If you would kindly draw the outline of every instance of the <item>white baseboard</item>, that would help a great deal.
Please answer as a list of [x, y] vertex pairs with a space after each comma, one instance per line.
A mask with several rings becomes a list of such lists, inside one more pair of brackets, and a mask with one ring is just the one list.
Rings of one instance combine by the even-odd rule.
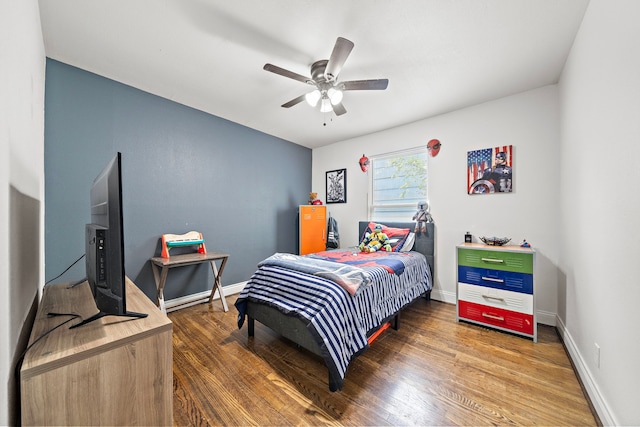
[[547, 311], [536, 310], [536, 321], [538, 324], [542, 324], [550, 326], [556, 326], [556, 319], [557, 315], [556, 313], [546, 312]]
[[431, 294], [431, 298], [435, 300], [443, 302], [452, 304], [456, 305], [456, 294], [451, 292], [447, 292], [435, 289], [432, 289]]
[[595, 381], [583, 356], [579, 351], [571, 335], [562, 321], [559, 316], [556, 319], [556, 329], [562, 338], [570, 358], [573, 363], [578, 376], [581, 381], [586, 392], [600, 420], [604, 426], [610, 426], [619, 425], [614, 418]]
[[[188, 307], [205, 302], [209, 297], [211, 291], [206, 291], [195, 294], [193, 294], [165, 301], [165, 307], [167, 312], [169, 312]], [[237, 294], [241, 292], [247, 282], [245, 281], [223, 287], [225, 296]], [[219, 292], [216, 290], [213, 300], [220, 300]]]

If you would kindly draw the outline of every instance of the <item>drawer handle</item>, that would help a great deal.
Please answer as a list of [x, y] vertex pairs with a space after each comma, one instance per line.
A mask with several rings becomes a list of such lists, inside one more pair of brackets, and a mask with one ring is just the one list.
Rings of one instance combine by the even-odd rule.
[[484, 277], [483, 275], [482, 280], [494, 282], [500, 283], [504, 283], [504, 280], [502, 279], [486, 277]]
[[501, 259], [484, 258], [481, 258], [481, 260], [487, 262], [502, 263], [505, 261]]
[[498, 297], [487, 295], [482, 295], [483, 298], [487, 299], [491, 299], [503, 302], [505, 302], [505, 299], [500, 297]]
[[500, 321], [504, 321], [504, 317], [492, 315], [486, 313], [482, 313], [482, 316], [487, 318]]

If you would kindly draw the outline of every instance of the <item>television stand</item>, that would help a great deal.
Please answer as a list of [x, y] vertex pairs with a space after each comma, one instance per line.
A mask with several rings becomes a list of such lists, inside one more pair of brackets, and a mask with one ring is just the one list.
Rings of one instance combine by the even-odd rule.
[[138, 287], [126, 278], [126, 307], [137, 312], [148, 313], [147, 317], [126, 322], [106, 315], [81, 328], [70, 329], [66, 326], [58, 327], [65, 320], [58, 316], [49, 316], [48, 313], [72, 313], [89, 318], [96, 312], [95, 303], [88, 282], [67, 290], [68, 282], [45, 286], [34, 322], [29, 343], [36, 343], [26, 352], [20, 371], [21, 424], [25, 426], [66, 425], [149, 426], [173, 426], [172, 323]]
[[145, 313], [140, 313], [127, 311], [123, 314], [109, 314], [101, 311], [96, 314], [84, 320], [79, 323], [72, 326], [68, 329], [73, 329], [84, 325], [92, 322], [106, 316], [128, 317], [133, 318], [144, 318], [149, 315]]

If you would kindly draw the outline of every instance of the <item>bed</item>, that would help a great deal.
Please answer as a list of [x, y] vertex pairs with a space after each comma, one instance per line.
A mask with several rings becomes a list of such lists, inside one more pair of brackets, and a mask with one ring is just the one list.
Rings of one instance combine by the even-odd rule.
[[[263, 261], [238, 297], [235, 305], [238, 310], [238, 327], [242, 328], [246, 320], [249, 337], [254, 336], [256, 320], [302, 347], [322, 357], [328, 369], [329, 389], [333, 391], [341, 390], [349, 363], [366, 349], [383, 330], [389, 327], [399, 328], [399, 311], [418, 298], [430, 298], [434, 265], [434, 223], [428, 223], [425, 232], [413, 233], [415, 222], [386, 222], [384, 230], [394, 240], [394, 252], [379, 251], [372, 253], [362, 253], [355, 247], [334, 250], [303, 256], [288, 254], [275, 254]], [[360, 236], [371, 230], [373, 222], [363, 221], [358, 223]], [[414, 238], [413, 244], [408, 251], [412, 234]]]

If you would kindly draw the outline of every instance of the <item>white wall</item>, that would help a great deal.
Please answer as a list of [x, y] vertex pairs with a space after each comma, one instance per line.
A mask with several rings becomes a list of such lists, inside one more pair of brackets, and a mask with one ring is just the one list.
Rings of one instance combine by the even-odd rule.
[[[640, 28], [640, 2], [633, 0], [591, 0], [560, 81], [562, 154], [561, 167], [560, 227], [562, 238], [558, 303], [559, 323], [567, 345], [604, 423], [619, 425], [640, 425], [640, 367], [638, 363], [640, 352], [640, 335], [637, 331], [640, 290], [637, 269], [640, 259], [638, 220], [640, 216], [640, 198], [637, 191], [640, 178]], [[595, 342], [600, 346], [600, 368], [595, 361]]]
[[[556, 325], [598, 414], [604, 425], [640, 425], [640, 406], [638, 400], [640, 337], [635, 330], [640, 290], [635, 266], [640, 258], [639, 231], [636, 223], [640, 215], [640, 198], [637, 194], [640, 170], [640, 51], [637, 44], [640, 39], [640, 2], [633, 0], [591, 0], [559, 85], [547, 87], [314, 150], [312, 189], [325, 198], [324, 171], [347, 167], [347, 204], [329, 205], [330, 212], [339, 222], [342, 246], [354, 245], [357, 240], [357, 220], [366, 219], [368, 182], [357, 163], [362, 154], [373, 155], [422, 145], [432, 138], [439, 138], [444, 145], [438, 157], [429, 159], [429, 196], [436, 225], [436, 285], [433, 298], [454, 303], [455, 287], [455, 247], [467, 230], [476, 235], [510, 236], [517, 243], [524, 237], [537, 248], [538, 274], [536, 302], [539, 322]], [[514, 144], [514, 194], [466, 196], [464, 171], [466, 151], [503, 144]], [[600, 366], [596, 361], [595, 343], [600, 346]]]
[[[16, 255], [16, 249], [9, 244], [10, 226], [10, 215], [16, 208], [10, 206], [10, 195], [12, 191], [41, 205], [39, 230], [43, 230], [44, 188], [43, 136], [44, 118], [43, 110], [44, 96], [45, 56], [37, 0], [12, 1], [0, 0], [0, 6], [0, 101], [0, 406], [0, 425], [8, 425], [10, 420], [9, 401], [16, 399], [11, 394], [12, 363], [17, 339], [16, 328], [20, 329], [27, 315], [29, 304], [37, 292], [37, 286], [29, 287], [10, 279], [21, 273], [15, 271], [16, 265], [22, 265], [23, 259]], [[27, 267], [36, 272], [36, 277], [42, 277], [43, 267], [43, 233], [39, 232], [40, 245], [32, 248], [32, 261]]]
[[[436, 226], [436, 281], [432, 298], [455, 304], [456, 268], [455, 246], [463, 241], [465, 232], [469, 231], [475, 236], [510, 236], [514, 245], [526, 238], [537, 250], [536, 310], [539, 322], [555, 325], [557, 284], [558, 236], [558, 188], [559, 166], [558, 154], [559, 133], [557, 87], [553, 85], [479, 105], [374, 134], [315, 149], [313, 153], [313, 191], [318, 191], [320, 199], [325, 200], [325, 171], [347, 167], [347, 204], [329, 204], [329, 211], [338, 221], [342, 246], [355, 245], [358, 239], [357, 220], [367, 220], [367, 199], [368, 183], [367, 174], [361, 171], [358, 162], [362, 154], [369, 156], [425, 145], [432, 138], [440, 139], [442, 147], [437, 157], [428, 159], [428, 196]], [[472, 195], [466, 194], [466, 151], [493, 147], [498, 145], [514, 145], [514, 192], [510, 194]]]

